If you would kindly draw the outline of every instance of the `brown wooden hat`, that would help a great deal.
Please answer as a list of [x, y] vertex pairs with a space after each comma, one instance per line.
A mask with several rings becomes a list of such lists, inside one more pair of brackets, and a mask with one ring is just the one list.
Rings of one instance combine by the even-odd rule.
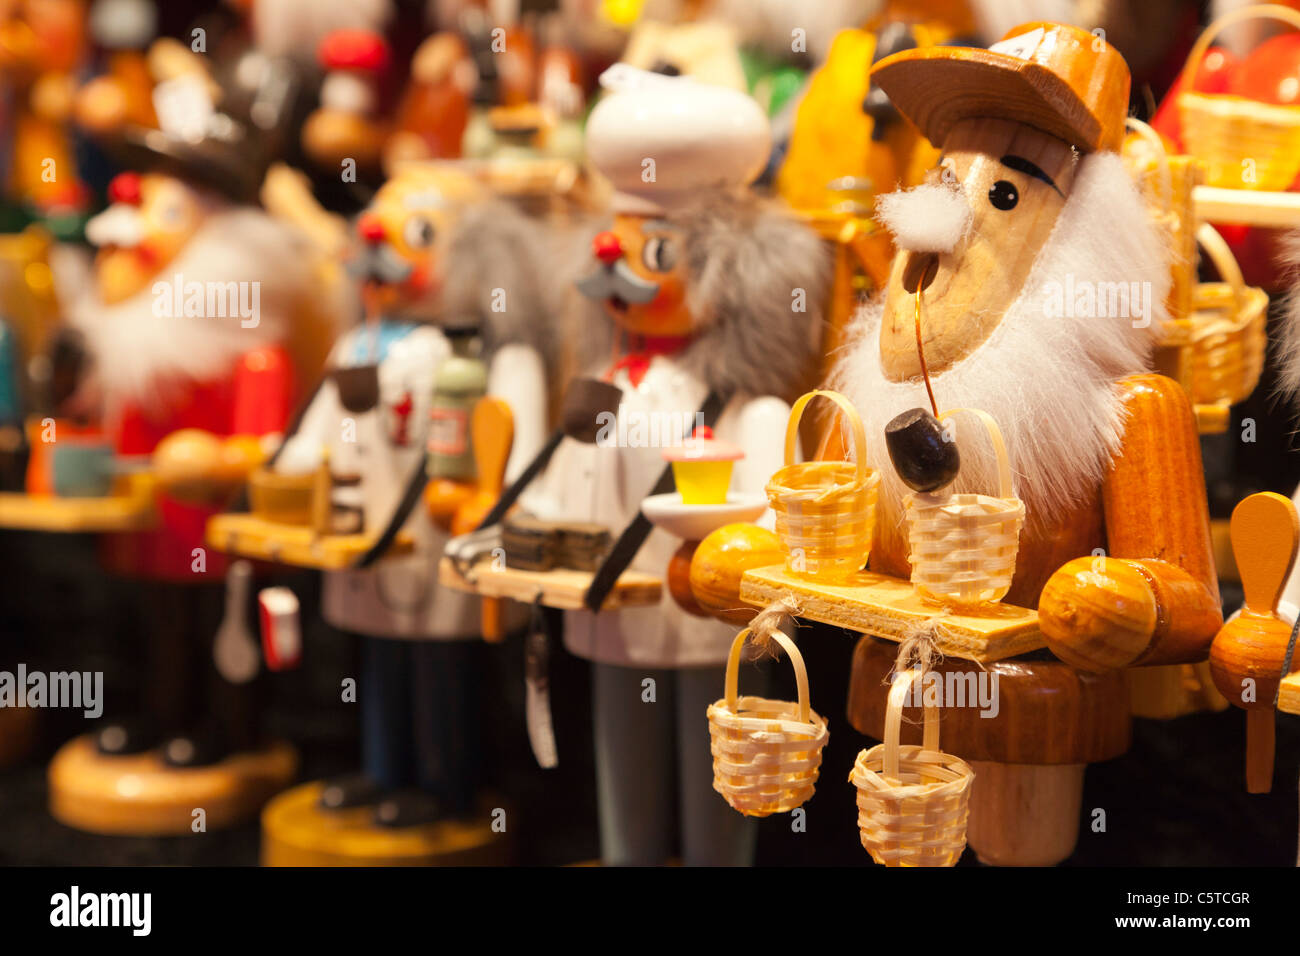
[[1038, 21], [1016, 27], [989, 49], [935, 46], [910, 49], [884, 58], [869, 73], [901, 113], [910, 119], [932, 143], [940, 148], [953, 124], [971, 118], [1010, 119], [1039, 129], [1084, 151], [1117, 150], [1123, 137], [1131, 80], [1126, 62], [1116, 49], [1101, 36], [1078, 27]]

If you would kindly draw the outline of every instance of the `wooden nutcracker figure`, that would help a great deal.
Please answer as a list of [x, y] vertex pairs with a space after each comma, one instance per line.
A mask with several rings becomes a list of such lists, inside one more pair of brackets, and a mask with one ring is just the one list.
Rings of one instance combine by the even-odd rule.
[[[990, 720], [977, 707], [944, 708], [944, 749], [972, 761], [975, 771], [969, 842], [989, 863], [1054, 863], [1072, 853], [1078, 829], [1082, 773], [1087, 763], [1123, 753], [1129, 738], [1127, 699], [1119, 668], [1203, 660], [1221, 620], [1197, 433], [1188, 398], [1175, 382], [1146, 373], [1168, 283], [1167, 255], [1118, 156], [1129, 92], [1129, 72], [1119, 53], [1088, 31], [1052, 23], [1029, 23], [986, 50], [937, 46], [900, 52], [874, 66], [871, 79], [943, 153], [928, 185], [886, 198], [877, 209], [899, 246], [883, 297], [860, 313], [835, 378], [865, 419], [870, 464], [882, 473], [869, 570], [906, 581], [910, 574], [904, 486], [885, 449], [886, 424], [909, 409], [930, 407], [929, 387], [941, 408], [982, 408], [1002, 426], [1026, 515], [1007, 604], [1037, 611], [1036, 626], [1058, 660], [962, 652], [997, 673], [1001, 709]], [[850, 720], [863, 733], [881, 737], [888, 675], [899, 647], [867, 635], [858, 644], [850, 692]], [[987, 493], [998, 486], [992, 448], [958, 431], [961, 468], [953, 490]], [[979, 666], [950, 657], [939, 670], [970, 670]]]
[[[158, 482], [154, 528], [104, 536], [102, 549], [109, 570], [140, 581], [146, 632], [145, 713], [124, 719], [119, 705], [91, 739], [79, 738], [63, 748], [51, 764], [51, 803], [56, 816], [72, 825], [105, 832], [189, 832], [194, 807], [205, 807], [207, 826], [227, 825], [255, 812], [260, 802], [292, 778], [295, 760], [286, 745], [263, 747], [253, 699], [258, 652], [247, 637], [234, 648], [215, 639], [223, 616], [222, 583], [229, 567], [222, 555], [205, 547], [205, 526], [264, 455], [264, 439], [284, 432], [301, 388], [316, 381], [341, 308], [341, 285], [320, 268], [321, 257], [307, 236], [254, 205], [263, 172], [250, 125], [199, 98], [180, 110], [159, 108], [163, 129], [127, 129], [123, 152], [142, 173], [122, 173], [110, 185], [110, 206], [87, 225], [90, 239], [98, 248], [92, 292], [71, 309], [70, 322], [84, 337], [90, 371], [73, 403], [82, 414], [96, 412], [124, 467], [146, 468]], [[252, 608], [228, 600], [223, 631], [231, 631]]]
[[[756, 494], [782, 461], [787, 402], [813, 372], [814, 342], [830, 266], [816, 235], [745, 189], [764, 167], [771, 143], [762, 108], [741, 92], [619, 65], [601, 77], [607, 92], [586, 127], [588, 159], [615, 187], [613, 227], [597, 236], [578, 290], [598, 304], [622, 341], [617, 361], [602, 360], [588, 371], [621, 389], [617, 435], [591, 446], [567, 437], [524, 506], [544, 518], [595, 522], [609, 527], [615, 540], [625, 537], [664, 467], [663, 446], [682, 440], [682, 424], [713, 416], [716, 437], [745, 450], [732, 475], [732, 491]], [[660, 864], [679, 851], [687, 864], [746, 865], [752, 858], [755, 830], [712, 791], [707, 740], [699, 717], [720, 692], [734, 628], [686, 612], [665, 590], [659, 605], [645, 608], [566, 612], [564, 640], [568, 650], [593, 662], [595, 735], [602, 858], [606, 864]], [[630, 557], [630, 568], [662, 576], [681, 540], [656, 527]]]
[[[475, 480], [475, 464], [486, 451], [511, 454], [505, 473], [512, 476], [538, 450], [545, 436], [547, 399], [544, 335], [548, 283], [542, 267], [543, 226], [492, 195], [465, 171], [448, 164], [407, 163], [383, 186], [357, 222], [360, 247], [352, 268], [361, 285], [365, 316], [336, 345], [325, 380], [274, 463], [281, 473], [309, 473], [326, 461], [332, 480], [332, 531], [379, 537], [402, 530], [414, 538], [413, 553], [386, 557], [382, 545], [353, 569], [325, 573], [323, 611], [327, 623], [361, 638], [362, 667], [357, 690], [362, 726], [362, 772], [291, 791], [271, 805], [264, 817], [264, 861], [273, 864], [443, 861], [451, 846], [443, 823], [463, 827], [460, 850], [483, 851], [502, 844], [474, 813], [479, 779], [474, 641], [480, 636], [479, 600], [439, 586], [437, 570], [466, 482]], [[469, 433], [474, 398], [502, 398], [511, 412], [490, 434]]]

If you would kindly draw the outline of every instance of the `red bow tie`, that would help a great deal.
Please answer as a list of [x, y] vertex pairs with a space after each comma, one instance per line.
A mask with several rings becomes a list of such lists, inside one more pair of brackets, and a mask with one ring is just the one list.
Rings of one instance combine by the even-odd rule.
[[646, 337], [641, 341], [642, 349], [628, 353], [614, 362], [606, 374], [606, 380], [611, 380], [621, 370], [627, 370], [629, 380], [633, 388], [639, 388], [655, 357], [673, 354], [682, 350], [691, 340], [687, 337]]

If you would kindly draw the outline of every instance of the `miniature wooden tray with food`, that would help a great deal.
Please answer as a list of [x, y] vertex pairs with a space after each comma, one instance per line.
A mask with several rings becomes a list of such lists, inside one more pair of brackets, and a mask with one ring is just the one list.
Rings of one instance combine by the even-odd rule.
[[[215, 516], [207, 523], [206, 540], [210, 546], [220, 551], [243, 557], [317, 570], [334, 571], [350, 569], [374, 544], [378, 536], [367, 534], [324, 534], [307, 525], [272, 522], [253, 514], [229, 513]], [[385, 553], [385, 557], [403, 556], [414, 551], [414, 540], [410, 532], [398, 533]]]
[[144, 530], [155, 522], [154, 492], [155, 483], [149, 474], [129, 474], [120, 476], [112, 494], [98, 497], [69, 497], [50, 494], [0, 493], [0, 528], [61, 533], [102, 533]]
[[[584, 600], [594, 576], [592, 572], [566, 568], [538, 571], [496, 566], [494, 559], [485, 556], [463, 574], [450, 558], [443, 558], [440, 567], [440, 581], [444, 586], [486, 597], [511, 599], [526, 603], [540, 602], [543, 606], [566, 610], [579, 610], [585, 607]], [[603, 610], [628, 607], [651, 606], [659, 603], [662, 595], [662, 580], [652, 575], [635, 571], [625, 571], [616, 582], [602, 605]]]

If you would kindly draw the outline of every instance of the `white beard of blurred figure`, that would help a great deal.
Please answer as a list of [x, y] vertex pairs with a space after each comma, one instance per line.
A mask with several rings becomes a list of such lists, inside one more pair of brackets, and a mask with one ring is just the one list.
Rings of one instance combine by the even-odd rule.
[[817, 64], [824, 60], [837, 33], [844, 29], [861, 27], [883, 7], [882, 0], [779, 0], [716, 0], [711, 10], [712, 18], [724, 20], [738, 29], [743, 44], [756, 46], [777, 57], [789, 58], [793, 51], [796, 38], [803, 39], [803, 48]]
[[[170, 385], [208, 381], [227, 375], [240, 354], [292, 336], [295, 315], [323, 285], [312, 267], [318, 256], [299, 231], [253, 208], [217, 208], [211, 212], [191, 239], [140, 291], [119, 303], [104, 304], [93, 287], [71, 306], [69, 323], [84, 335], [93, 364], [89, 392], [79, 397], [84, 402], [105, 402], [110, 410], [124, 401], [146, 406], [166, 402]], [[237, 309], [226, 308], [224, 316], [175, 314], [176, 277], [181, 277], [183, 305], [189, 283], [202, 284], [206, 311], [207, 288], [226, 290], [228, 283], [257, 283], [257, 324], [248, 326]], [[110, 233], [99, 238], [126, 246], [139, 232], [123, 221], [109, 226]], [[173, 298], [171, 303], [158, 302], [163, 295]]]
[[381, 31], [393, 12], [392, 0], [255, 0], [252, 11], [252, 30], [255, 46], [267, 56], [292, 58], [303, 65], [315, 68], [317, 49], [326, 34], [339, 29], [355, 29]]
[[[1120, 159], [1108, 153], [1084, 157], [1068, 200], [1049, 239], [1039, 253], [1021, 291], [989, 338], [961, 361], [931, 378], [939, 410], [976, 407], [991, 414], [1004, 433], [1019, 496], [1025, 501], [1029, 533], [1049, 527], [1067, 515], [1072, 505], [1094, 494], [1120, 445], [1124, 424], [1117, 380], [1147, 370], [1169, 283], [1169, 260]], [[880, 524], [882, 535], [903, 535], [904, 499], [910, 492], [893, 471], [884, 442], [885, 425], [904, 410], [930, 406], [923, 380], [892, 382], [881, 367], [879, 341], [882, 300], [866, 305], [854, 320], [834, 376], [834, 385], [854, 401], [866, 428], [869, 462], [881, 471]], [[937, 228], [933, 216], [944, 217], [931, 192], [934, 186], [888, 197], [882, 206], [901, 247], [934, 247], [946, 238], [959, 255], [965, 231], [960, 210], [949, 208], [945, 228]], [[1054, 292], [1073, 283], [1148, 282], [1153, 315], [1141, 318], [1076, 315], [1068, 306], [1059, 317]], [[955, 492], [997, 493], [996, 462], [981, 426], [969, 416], [958, 416], [953, 425], [961, 453], [962, 470], [954, 485]]]
[[971, 0], [971, 8], [979, 38], [986, 46], [1001, 39], [1013, 28], [1025, 23], [1036, 22], [1049, 22], [1070, 24], [1090, 29], [1096, 24], [1085, 22], [1090, 18], [1082, 14], [1075, 0]]

